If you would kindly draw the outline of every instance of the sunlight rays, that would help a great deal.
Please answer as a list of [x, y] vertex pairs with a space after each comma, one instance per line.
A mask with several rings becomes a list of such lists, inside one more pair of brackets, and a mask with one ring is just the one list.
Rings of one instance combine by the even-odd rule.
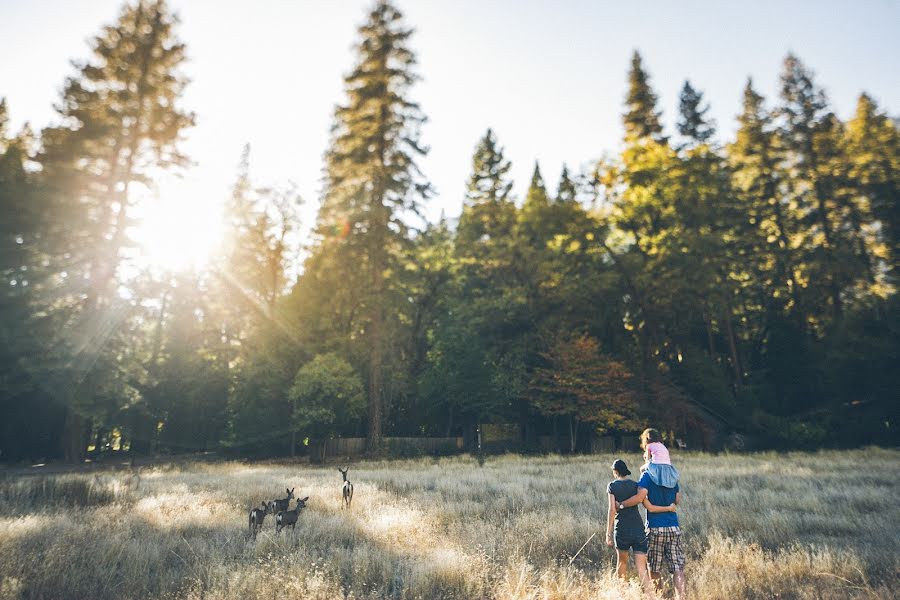
[[133, 259], [137, 269], [149, 269], [153, 271], [174, 272], [189, 270], [201, 270], [207, 267], [220, 248], [224, 232], [222, 201], [206, 192], [200, 192], [184, 182], [174, 182], [166, 187], [165, 192], [139, 200], [135, 208], [136, 223], [131, 229], [130, 234], [137, 247]]

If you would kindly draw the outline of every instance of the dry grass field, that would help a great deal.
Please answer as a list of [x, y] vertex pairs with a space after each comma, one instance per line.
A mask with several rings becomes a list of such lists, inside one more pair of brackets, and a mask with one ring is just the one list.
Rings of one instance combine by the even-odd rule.
[[[340, 510], [341, 477], [336, 468], [288, 464], [203, 463], [145, 468], [138, 474], [112, 471], [80, 474], [0, 476], [0, 598], [463, 598], [538, 599], [641, 598], [636, 582], [620, 583], [611, 576], [614, 555], [604, 544], [605, 489], [613, 456], [559, 457], [491, 457], [481, 468], [471, 457], [354, 463], [349, 475], [356, 488], [351, 511]], [[869, 449], [810, 453], [733, 455], [675, 454], [682, 475], [685, 503], [680, 513], [688, 554], [688, 586], [692, 598], [892, 598], [900, 578], [900, 451]], [[262, 500], [282, 495], [286, 486], [311, 499], [295, 530], [276, 535], [271, 515], [255, 541], [248, 534], [248, 509]], [[573, 556], [594, 531], [598, 533], [572, 562]], [[639, 456], [622, 457], [636, 466]]]

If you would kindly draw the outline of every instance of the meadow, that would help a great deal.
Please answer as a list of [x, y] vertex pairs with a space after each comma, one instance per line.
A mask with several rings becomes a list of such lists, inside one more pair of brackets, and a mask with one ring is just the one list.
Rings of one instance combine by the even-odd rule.
[[[606, 495], [613, 455], [525, 457], [508, 455], [489, 458], [481, 467], [471, 456], [352, 463], [349, 476], [356, 489], [351, 510], [341, 510], [341, 476], [335, 465], [223, 462], [159, 465], [135, 471], [102, 471], [41, 475], [8, 472], [0, 476], [0, 599], [81, 598], [361, 598], [636, 599], [642, 597], [635, 580], [624, 583], [611, 576], [615, 553], [604, 544]], [[865, 450], [716, 455], [685, 453], [673, 455], [682, 473], [684, 500], [680, 513], [688, 557], [688, 587], [691, 598], [890, 598], [900, 582], [900, 451], [871, 448]], [[265, 498], [283, 497], [285, 487], [295, 487], [298, 497], [311, 497], [295, 529], [276, 535], [271, 515], [255, 540], [248, 534], [248, 510]], [[622, 456], [636, 467], [640, 456]]]

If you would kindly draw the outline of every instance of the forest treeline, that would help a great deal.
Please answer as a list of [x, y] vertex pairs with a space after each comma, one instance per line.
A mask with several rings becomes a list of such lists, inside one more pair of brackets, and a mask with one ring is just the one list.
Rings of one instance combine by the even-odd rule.
[[224, 241], [208, 268], [167, 272], [140, 266], [129, 230], [136, 224], [135, 199], [162, 173], [187, 166], [178, 144], [195, 119], [183, 104], [185, 47], [166, 2], [146, 0], [125, 5], [117, 21], [101, 30], [62, 87], [56, 123], [41, 130], [8, 131], [5, 101], [0, 107], [0, 461], [58, 457], [72, 461], [113, 449], [142, 453], [223, 450], [246, 456], [287, 454], [318, 438], [365, 435], [375, 451], [385, 435], [467, 435], [479, 423], [516, 424], [526, 449], [541, 435], [557, 435], [565, 449], [577, 450], [595, 434], [633, 432], [651, 423], [698, 447], [714, 447], [735, 432], [762, 448], [894, 443], [900, 382], [900, 311], [896, 291], [900, 250], [900, 139], [896, 120], [863, 93], [850, 120], [839, 119], [812, 73], [795, 55], [784, 58], [778, 98], [764, 99], [748, 79], [735, 137], [721, 142], [702, 91], [685, 81], [674, 128], [664, 126], [647, 68], [635, 51], [627, 77], [623, 118], [625, 137], [618, 154], [573, 171], [563, 166], [557, 189], [548, 189], [537, 163], [525, 198], [515, 198], [502, 143], [490, 129], [476, 144], [459, 222], [425, 222], [421, 210], [435, 193], [416, 163], [428, 150], [419, 133], [426, 116], [409, 94], [418, 77], [409, 28], [390, 2], [377, 1], [359, 29], [355, 61], [335, 110], [318, 216], [302, 255], [286, 241], [299, 230], [296, 193], [256, 184], [249, 147], [244, 150], [226, 206]]

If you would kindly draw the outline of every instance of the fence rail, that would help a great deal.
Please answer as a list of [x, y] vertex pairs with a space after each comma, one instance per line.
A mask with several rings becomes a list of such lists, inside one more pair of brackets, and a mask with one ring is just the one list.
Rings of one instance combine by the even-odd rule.
[[[386, 437], [383, 442], [386, 449], [397, 454], [453, 454], [464, 451], [464, 437]], [[329, 457], [356, 456], [363, 454], [366, 450], [366, 438], [334, 438], [312, 444], [311, 455], [314, 459], [323, 460]]]
[[[384, 437], [382, 447], [394, 456], [445, 455], [460, 453], [466, 450], [475, 452], [470, 445], [467, 449], [465, 437]], [[351, 457], [363, 455], [366, 451], [366, 437], [350, 437], [315, 441], [310, 444], [309, 453], [311, 461], [321, 462], [331, 458]], [[639, 451], [639, 447], [635, 436], [625, 435], [621, 436], [601, 436], [593, 438], [580, 450], [596, 454], [610, 454], [616, 452]], [[503, 437], [493, 431], [482, 444], [483, 451], [487, 453], [517, 452], [522, 450], [522, 442], [518, 439]], [[536, 440], [537, 448], [545, 452], [567, 452], [568, 439], [549, 436], [538, 436]]]

